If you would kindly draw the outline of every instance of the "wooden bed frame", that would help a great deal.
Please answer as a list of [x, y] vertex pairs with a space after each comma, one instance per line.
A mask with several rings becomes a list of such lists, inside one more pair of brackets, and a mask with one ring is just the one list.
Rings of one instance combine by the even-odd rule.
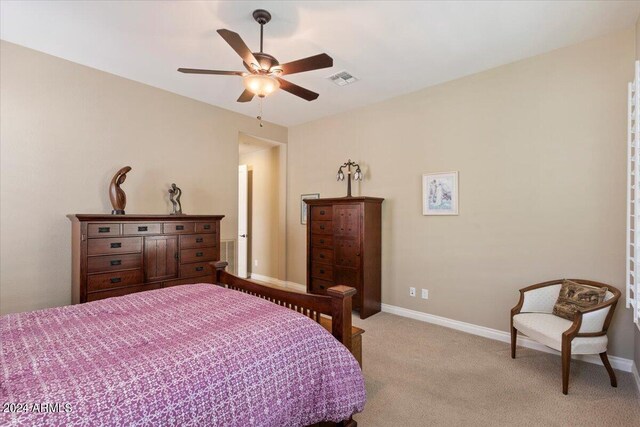
[[[332, 287], [327, 290], [327, 296], [307, 294], [279, 289], [259, 284], [233, 275], [225, 271], [228, 262], [215, 261], [209, 263], [213, 270], [213, 280], [214, 284], [265, 299], [277, 304], [294, 310], [306, 316], [319, 323], [323, 314], [331, 317], [331, 332], [333, 336], [351, 351], [352, 347], [352, 297], [357, 292], [354, 288], [340, 285]], [[338, 423], [320, 423], [313, 426], [324, 427], [334, 426], [339, 427], [356, 427], [357, 423], [352, 418]]]

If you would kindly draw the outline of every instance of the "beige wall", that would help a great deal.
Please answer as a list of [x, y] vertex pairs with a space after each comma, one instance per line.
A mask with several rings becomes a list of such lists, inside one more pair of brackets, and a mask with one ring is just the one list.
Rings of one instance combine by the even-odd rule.
[[[286, 280], [285, 261], [286, 224], [282, 223], [281, 218], [284, 210], [286, 188], [282, 188], [286, 178], [286, 145], [279, 145], [274, 147], [240, 155], [240, 164], [246, 164], [250, 172], [250, 227], [249, 231], [250, 239], [249, 270], [252, 274], [256, 274], [282, 280]], [[257, 267], [254, 261], [258, 261]]]
[[[383, 197], [382, 299], [385, 303], [507, 331], [509, 310], [517, 301], [519, 288], [541, 281], [562, 277], [589, 278], [624, 287], [626, 152], [626, 84], [632, 76], [629, 65], [634, 55], [634, 30], [627, 30], [342, 114], [290, 128], [288, 148], [288, 280], [305, 283], [305, 227], [297, 222], [299, 194], [318, 192], [324, 197], [345, 195], [345, 183], [334, 181], [338, 165], [350, 158], [365, 166], [365, 180], [355, 187], [355, 194]], [[421, 211], [421, 174], [454, 170], [460, 173], [460, 216], [424, 217]], [[613, 325], [611, 353], [629, 359], [633, 354], [633, 326], [630, 313], [621, 302]], [[409, 297], [409, 286], [430, 289], [430, 300]]]
[[126, 213], [168, 213], [170, 209], [166, 190], [173, 181], [183, 189], [183, 212], [190, 214], [224, 214], [222, 238], [234, 238], [237, 228], [237, 193], [238, 135], [241, 131], [283, 142], [287, 140], [287, 129], [267, 123], [262, 129], [254, 119], [2, 41], [0, 48], [1, 181], [0, 224], [0, 313], [7, 313], [68, 304], [71, 300], [70, 222], [65, 215], [72, 213], [107, 213], [111, 210], [107, 192], [110, 177], [122, 166], [129, 165], [133, 168], [123, 186], [128, 198]]

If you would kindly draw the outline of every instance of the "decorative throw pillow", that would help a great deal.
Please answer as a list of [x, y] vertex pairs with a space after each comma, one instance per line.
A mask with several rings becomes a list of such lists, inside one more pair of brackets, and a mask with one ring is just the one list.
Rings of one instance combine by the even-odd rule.
[[568, 280], [564, 280], [560, 292], [559, 296], [553, 308], [553, 314], [560, 317], [570, 320], [574, 320], [575, 315], [578, 310], [588, 308], [596, 305], [604, 301], [607, 289], [578, 283]]

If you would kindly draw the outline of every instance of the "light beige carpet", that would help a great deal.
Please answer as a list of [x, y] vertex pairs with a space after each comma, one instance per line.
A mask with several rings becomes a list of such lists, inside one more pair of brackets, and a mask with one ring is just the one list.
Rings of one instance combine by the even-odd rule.
[[363, 339], [363, 368], [367, 391], [367, 401], [364, 412], [354, 417], [360, 427], [389, 426], [635, 426], [640, 427], [640, 400], [631, 374], [617, 371], [618, 388], [611, 388], [605, 367], [573, 360], [568, 395], [564, 396], [561, 391], [561, 361], [559, 356], [519, 347], [517, 357], [512, 361], [508, 344], [385, 313], [379, 313], [363, 321], [354, 316], [354, 324], [366, 330]]

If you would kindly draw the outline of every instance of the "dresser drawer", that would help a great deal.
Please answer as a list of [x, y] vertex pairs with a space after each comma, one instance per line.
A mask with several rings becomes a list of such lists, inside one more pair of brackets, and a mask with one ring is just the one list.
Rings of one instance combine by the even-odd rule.
[[333, 228], [332, 221], [314, 221], [312, 220], [311, 226], [311, 230], [313, 234], [332, 234], [333, 232]]
[[138, 269], [136, 270], [132, 270], [106, 273], [89, 275], [87, 279], [87, 291], [90, 292], [123, 287], [129, 285], [139, 284], [144, 282], [142, 269]]
[[123, 235], [140, 235], [161, 234], [161, 223], [124, 223], [123, 226]]
[[328, 289], [333, 286], [334, 286], [334, 283], [330, 281], [317, 279], [312, 277], [311, 281], [310, 292], [316, 294], [320, 294], [325, 295], [327, 290]]
[[169, 287], [173, 286], [190, 284], [205, 283], [213, 283], [213, 278], [211, 274], [207, 276], [202, 276], [183, 279], [179, 279], [165, 282], [163, 283], [163, 287]]
[[312, 262], [312, 277], [319, 279], [327, 280], [332, 281], [333, 279], [333, 268], [331, 265], [314, 262]]
[[312, 235], [311, 238], [311, 245], [314, 247], [328, 248], [332, 248], [333, 246], [333, 237], [330, 235]]
[[312, 250], [312, 260], [315, 261], [325, 263], [333, 263], [334, 255], [333, 250], [314, 247]]
[[88, 224], [87, 229], [88, 237], [100, 237], [119, 236], [121, 229], [121, 224], [105, 223], [107, 224]]
[[89, 255], [100, 255], [126, 253], [134, 253], [141, 252], [142, 246], [142, 237], [129, 237], [125, 238], [113, 238], [91, 239], [88, 240], [87, 251]]
[[212, 275], [213, 273], [207, 262], [201, 262], [199, 263], [181, 264], [179, 268], [179, 272], [180, 278], [185, 278], [196, 277], [205, 275], [210, 274]]
[[311, 209], [311, 214], [312, 220], [331, 220], [333, 215], [333, 206], [312, 206]]
[[217, 247], [217, 239], [216, 235], [212, 234], [201, 234], [197, 235], [180, 235], [180, 248], [183, 249], [193, 248], [208, 247]]
[[217, 231], [216, 222], [199, 222], [195, 223], [195, 232], [198, 233], [208, 233], [217, 234]]
[[152, 284], [148, 284], [128, 287], [112, 290], [103, 291], [90, 293], [87, 296], [87, 302], [99, 300], [112, 297], [116, 297], [138, 292], [159, 289], [161, 288], [161, 283], [154, 283]]
[[113, 255], [89, 257], [87, 261], [88, 265], [88, 273], [108, 272], [129, 269], [142, 268], [142, 254], [124, 254], [122, 255]]
[[195, 232], [195, 223], [191, 222], [171, 222], [167, 223], [163, 223], [163, 230], [164, 234], [191, 234]]
[[217, 256], [217, 248], [198, 248], [194, 249], [182, 249], [180, 252], [180, 263], [190, 263], [197, 262], [212, 261], [216, 260]]

